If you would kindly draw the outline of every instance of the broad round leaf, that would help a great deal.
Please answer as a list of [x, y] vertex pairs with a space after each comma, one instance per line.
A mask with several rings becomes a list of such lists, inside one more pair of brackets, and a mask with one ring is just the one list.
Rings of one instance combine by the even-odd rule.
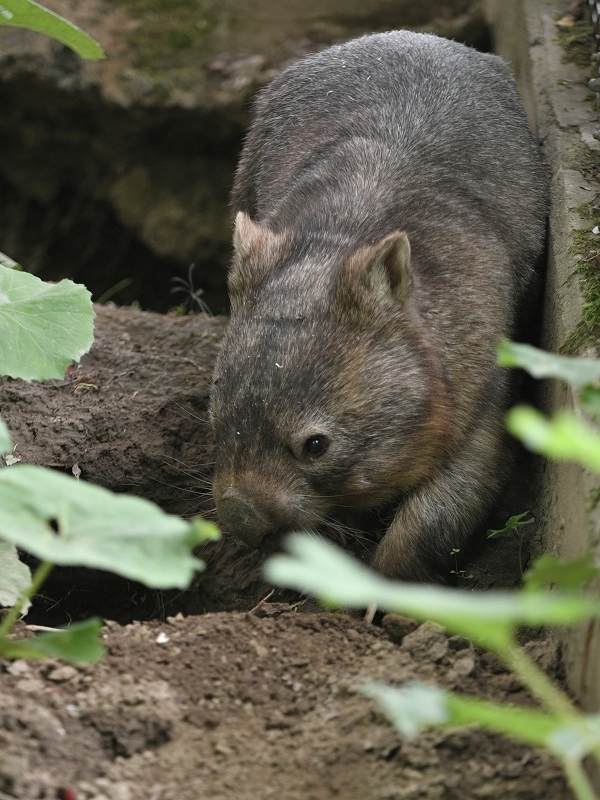
[[[14, 545], [0, 538], [0, 606], [7, 607], [12, 607], [31, 582], [31, 574], [29, 568], [19, 560], [18, 554]], [[22, 609], [24, 614], [30, 605], [28, 602]]]
[[65, 279], [56, 284], [46, 284], [35, 276], [0, 266], [0, 374], [29, 381], [62, 378], [68, 366], [89, 350], [93, 342], [93, 322], [95, 315], [91, 302], [91, 295], [84, 287]]
[[25, 28], [43, 33], [63, 43], [85, 58], [95, 60], [104, 58], [104, 53], [99, 44], [76, 26], [49, 10], [30, 0], [3, 0], [0, 4], [0, 24], [11, 25]]
[[63, 565], [76, 565], [105, 569], [155, 588], [187, 588], [195, 572], [203, 567], [203, 563], [191, 556], [190, 549], [201, 540], [200, 530], [179, 518], [165, 514], [159, 507], [143, 499], [127, 495], [115, 495], [104, 489], [40, 467], [19, 464], [0, 470], [0, 536], [44, 560]]
[[10, 452], [13, 448], [13, 444], [7, 427], [3, 420], [0, 417], [0, 456]]

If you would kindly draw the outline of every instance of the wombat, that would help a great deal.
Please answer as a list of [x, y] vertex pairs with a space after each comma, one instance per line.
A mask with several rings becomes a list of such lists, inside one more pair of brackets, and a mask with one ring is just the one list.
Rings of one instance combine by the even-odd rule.
[[215, 369], [210, 414], [217, 444], [213, 491], [222, 528], [253, 548], [274, 541], [286, 530], [325, 530], [329, 520], [358, 518], [364, 510], [394, 509], [393, 517], [376, 551], [373, 567], [386, 575], [408, 580], [444, 581], [449, 577], [452, 548], [462, 548], [493, 507], [505, 479], [506, 445], [502, 420], [511, 396], [509, 374], [495, 365], [498, 340], [515, 334], [520, 310], [526, 314], [544, 245], [548, 205], [546, 175], [508, 68], [501, 59], [431, 35], [398, 31], [366, 36], [307, 57], [287, 68], [258, 96], [233, 187], [234, 255], [228, 279], [232, 316]]

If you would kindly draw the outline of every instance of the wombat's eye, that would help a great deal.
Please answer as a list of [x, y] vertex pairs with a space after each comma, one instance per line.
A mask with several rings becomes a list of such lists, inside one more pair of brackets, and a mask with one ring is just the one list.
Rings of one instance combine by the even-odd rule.
[[308, 438], [305, 443], [305, 450], [308, 455], [314, 458], [322, 456], [326, 451], [330, 442], [324, 435], [316, 435]]

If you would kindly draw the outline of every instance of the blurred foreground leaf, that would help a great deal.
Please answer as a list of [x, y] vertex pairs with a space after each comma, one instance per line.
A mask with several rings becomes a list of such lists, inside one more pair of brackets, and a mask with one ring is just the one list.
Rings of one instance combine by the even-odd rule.
[[600, 472], [600, 435], [588, 425], [567, 411], [558, 412], [551, 420], [547, 418], [534, 408], [527, 406], [517, 406], [510, 411], [507, 417], [507, 428], [513, 435], [521, 440], [529, 449], [556, 460], [572, 460]]
[[585, 410], [596, 418], [600, 418], [600, 389], [592, 385], [587, 385], [582, 388], [579, 397], [580, 403]]
[[600, 361], [595, 359], [565, 357], [547, 352], [526, 344], [521, 344], [503, 340], [497, 348], [497, 360], [499, 365], [509, 367], [519, 367], [525, 370], [535, 378], [559, 378], [569, 383], [577, 385], [583, 385], [591, 383], [600, 377]]
[[[31, 582], [31, 574], [29, 568], [19, 560], [17, 550], [13, 544], [0, 539], [0, 606], [7, 607], [12, 607]], [[31, 603], [27, 603], [22, 610], [24, 614]]]
[[82, 57], [94, 60], [104, 58], [104, 52], [98, 43], [73, 24], [51, 11], [30, 0], [1, 0], [0, 7], [0, 24], [22, 27], [45, 34], [68, 46]]
[[0, 266], [3, 266], [7, 268], [12, 269], [22, 270], [22, 267], [16, 262], [3, 252], [0, 252]]
[[309, 534], [296, 534], [287, 538], [286, 546], [291, 555], [280, 554], [271, 557], [265, 565], [265, 577], [273, 584], [292, 588], [314, 595], [327, 605], [363, 608], [372, 605], [424, 621], [432, 620], [489, 648], [502, 651], [511, 644], [515, 625], [569, 624], [591, 616], [600, 616], [600, 600], [550, 592], [470, 591], [390, 581], [370, 570], [329, 542]]
[[0, 470], [0, 536], [45, 561], [63, 565], [77, 565], [108, 570], [134, 580], [140, 581], [152, 588], [186, 588], [195, 572], [205, 565], [191, 556], [190, 549], [215, 534], [215, 526], [210, 523], [196, 521], [193, 525], [179, 518], [165, 514], [158, 506], [137, 497], [113, 494], [104, 489], [40, 467], [19, 464]]
[[377, 700], [399, 733], [405, 736], [413, 736], [429, 727], [444, 725], [469, 725], [476, 724], [495, 732], [513, 736], [536, 746], [547, 746], [550, 735], [564, 724], [559, 719], [545, 712], [497, 704], [447, 691], [437, 686], [414, 682], [401, 687], [395, 687], [377, 682], [367, 682], [360, 687], [362, 693]]
[[29, 381], [64, 377], [67, 367], [89, 350], [93, 342], [93, 322], [95, 315], [92, 306], [90, 293], [82, 286], [65, 279], [56, 284], [45, 283], [35, 276], [0, 266], [0, 374]]
[[531, 569], [523, 575], [525, 587], [530, 590], [537, 590], [552, 584], [565, 591], [576, 591], [590, 581], [598, 572], [598, 568], [594, 566], [592, 553], [588, 553], [576, 560], [568, 562], [563, 562], [547, 552], [538, 558]]
[[0, 417], [0, 456], [10, 452], [13, 448], [13, 444], [7, 427], [3, 420]]
[[447, 691], [439, 687], [416, 682], [400, 687], [395, 687], [377, 682], [366, 682], [360, 688], [361, 692], [378, 701], [394, 726], [402, 736], [413, 736], [425, 729], [435, 726], [477, 725], [488, 730], [506, 735], [532, 745], [549, 749], [562, 760], [578, 761], [600, 745], [600, 715], [577, 716], [567, 720], [551, 713], [496, 703]]
[[69, 628], [60, 631], [44, 633], [34, 637], [23, 639], [12, 639], [5, 637], [0, 637], [0, 656], [7, 658], [58, 658], [75, 664], [94, 663], [103, 655], [104, 651], [98, 640], [102, 627], [102, 621], [96, 617], [84, 622], [72, 624]]

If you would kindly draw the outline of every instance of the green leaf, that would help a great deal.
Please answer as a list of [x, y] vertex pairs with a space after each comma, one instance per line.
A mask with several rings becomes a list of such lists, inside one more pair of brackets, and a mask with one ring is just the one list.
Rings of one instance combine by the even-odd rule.
[[565, 725], [565, 721], [551, 713], [491, 702], [450, 692], [447, 695], [447, 704], [450, 715], [451, 724], [465, 725], [476, 724], [488, 730], [510, 736], [535, 746], [547, 746], [552, 734]]
[[30, 0], [1, 0], [0, 9], [0, 24], [22, 27], [46, 34], [66, 45], [72, 49], [82, 57], [94, 60], [104, 58], [104, 53], [99, 44], [76, 26], [49, 10]]
[[0, 456], [10, 452], [13, 448], [13, 444], [7, 427], [3, 420], [0, 417]]
[[99, 644], [98, 640], [102, 627], [102, 621], [96, 617], [84, 622], [72, 624], [69, 628], [54, 632], [44, 633], [34, 637], [25, 639], [12, 639], [5, 637], [0, 637], [0, 656], [7, 658], [57, 658], [76, 664], [95, 663], [104, 653], [104, 648]]
[[600, 745], [600, 714], [580, 716], [573, 724], [563, 724], [549, 735], [548, 748], [564, 761], [578, 762], [593, 750], [597, 750]]
[[[31, 584], [31, 574], [29, 568], [19, 560], [17, 550], [13, 544], [0, 539], [0, 606], [7, 607], [13, 606], [24, 591]], [[24, 614], [30, 605], [28, 602], [22, 609]]]
[[76, 565], [105, 569], [155, 588], [187, 587], [194, 573], [205, 565], [191, 556], [190, 549], [204, 539], [203, 531], [176, 517], [168, 515], [152, 503], [137, 497], [113, 494], [106, 490], [41, 467], [17, 464], [0, 470], [0, 536], [33, 554], [42, 560], [63, 565]]
[[207, 521], [200, 517], [195, 517], [190, 520], [190, 533], [188, 543], [190, 548], [203, 544], [209, 541], [216, 541], [220, 539], [221, 535], [217, 526], [213, 523]]
[[83, 287], [65, 279], [56, 284], [46, 284], [35, 276], [0, 266], [0, 374], [29, 381], [64, 377], [67, 367], [89, 350], [93, 342], [93, 322], [95, 315], [91, 302], [91, 294]]
[[519, 367], [525, 370], [535, 378], [546, 378], [550, 377], [559, 378], [571, 384], [582, 385], [591, 383], [600, 377], [600, 360], [583, 358], [573, 358], [546, 352], [527, 344], [519, 344], [505, 340], [500, 343], [497, 349], [497, 361], [499, 365], [509, 367]]
[[579, 559], [568, 562], [562, 562], [553, 555], [547, 553], [539, 557], [531, 568], [523, 576], [525, 587], [530, 590], [537, 590], [552, 584], [565, 591], [576, 591], [590, 581], [598, 572], [598, 568], [593, 563], [593, 553], [587, 553]]
[[378, 701], [397, 730], [404, 736], [412, 736], [428, 727], [444, 725], [476, 725], [498, 733], [508, 735], [535, 746], [547, 746], [554, 733], [565, 728], [565, 721], [549, 713], [485, 701], [444, 690], [436, 686], [415, 682], [399, 688], [376, 682], [367, 682], [360, 688], [362, 692]]
[[401, 687], [395, 687], [375, 681], [367, 681], [359, 686], [361, 693], [378, 701], [394, 726], [401, 735], [410, 739], [429, 727], [448, 724], [450, 720], [450, 713], [447, 706], [446, 697], [448, 693], [438, 686], [424, 684], [417, 681], [411, 682]]
[[553, 459], [575, 461], [600, 472], [600, 435], [589, 426], [567, 411], [558, 412], [550, 421], [534, 408], [527, 406], [517, 406], [510, 411], [507, 417], [507, 429], [530, 449]]
[[585, 385], [581, 391], [579, 397], [580, 402], [583, 408], [596, 418], [600, 418], [600, 389], [592, 385]]
[[487, 538], [491, 539], [518, 536], [521, 528], [531, 524], [536, 520], [532, 517], [527, 520], [523, 520], [523, 517], [527, 516], [531, 513], [527, 511], [517, 515], [511, 516], [507, 521], [504, 528], [496, 530], [494, 529], [489, 529], [487, 533]]
[[0, 251], [0, 266], [3, 266], [7, 268], [12, 269], [22, 270], [21, 266], [7, 255]]
[[265, 577], [273, 584], [292, 588], [315, 595], [327, 605], [365, 608], [370, 605], [424, 621], [431, 620], [488, 648], [503, 651], [512, 641], [512, 632], [517, 624], [539, 625], [548, 624], [566, 625], [591, 616], [600, 616], [600, 600], [572, 595], [563, 596], [556, 592], [517, 592], [495, 591], [479, 592], [390, 581], [368, 569], [344, 552], [327, 541], [308, 534], [297, 534], [286, 539], [286, 546], [292, 555], [279, 554], [270, 558], [265, 566]]

